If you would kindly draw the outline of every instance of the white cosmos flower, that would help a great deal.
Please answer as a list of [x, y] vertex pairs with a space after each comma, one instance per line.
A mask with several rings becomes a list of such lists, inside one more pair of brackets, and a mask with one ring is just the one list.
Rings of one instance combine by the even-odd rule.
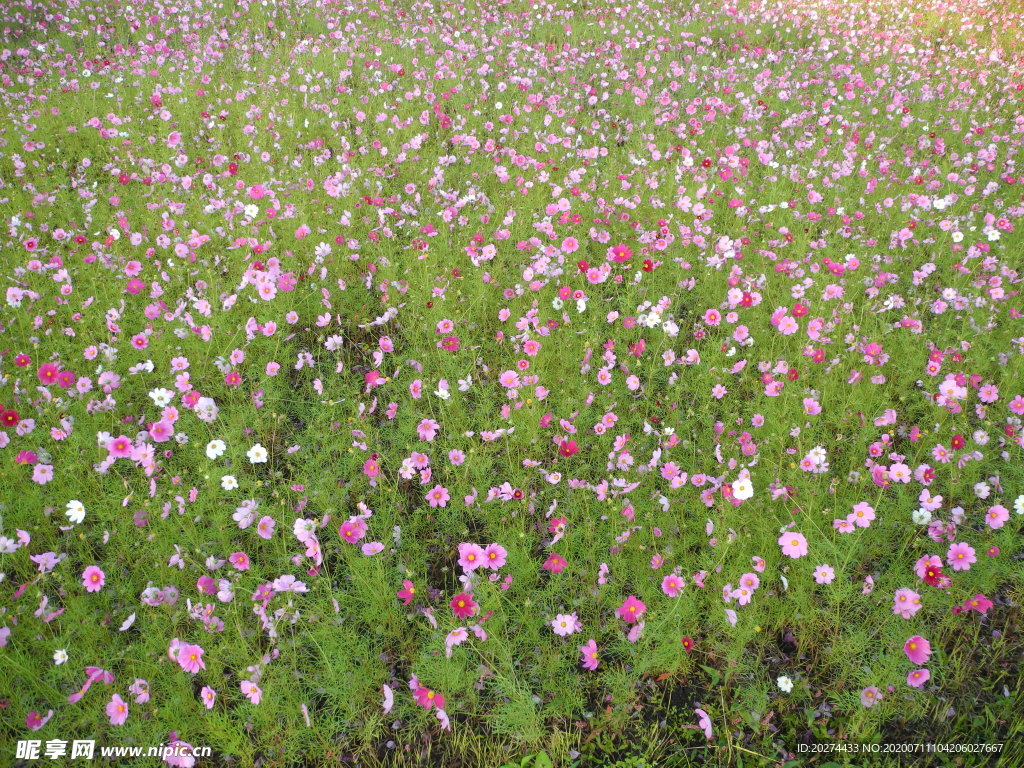
[[781, 691], [788, 693], [791, 692], [794, 686], [793, 681], [787, 676], [783, 675], [778, 677], [776, 682]]
[[816, 465], [821, 466], [827, 459], [827, 451], [821, 446], [816, 446], [810, 450], [807, 455]]
[[912, 513], [912, 518], [915, 523], [919, 525], [926, 525], [932, 521], [932, 515], [930, 511], [923, 508], [919, 508]]
[[266, 463], [268, 459], [268, 452], [261, 444], [257, 443], [248, 450], [246, 454], [252, 464], [262, 463]]
[[742, 501], [750, 498], [753, 496], [754, 490], [749, 478], [745, 478], [740, 478], [732, 483], [733, 495], [737, 499]]
[[226, 449], [226, 444], [221, 439], [214, 439], [209, 442], [206, 447], [206, 454], [211, 460], [215, 460], [225, 453]]
[[153, 401], [156, 406], [162, 408], [170, 404], [174, 397], [174, 393], [164, 388], [158, 388], [148, 392], [149, 396]]
[[66, 506], [66, 511], [65, 513], [69, 521], [73, 524], [81, 524], [84, 520], [86, 511], [84, 505], [79, 500], [70, 500]]
[[222, 489], [227, 490], [232, 490], [238, 488], [238, 482], [236, 478], [232, 475], [224, 475], [221, 480], [221, 485]]
[[56, 649], [53, 655], [53, 660], [55, 665], [61, 665], [67, 661], [69, 657], [67, 651], [64, 649]]

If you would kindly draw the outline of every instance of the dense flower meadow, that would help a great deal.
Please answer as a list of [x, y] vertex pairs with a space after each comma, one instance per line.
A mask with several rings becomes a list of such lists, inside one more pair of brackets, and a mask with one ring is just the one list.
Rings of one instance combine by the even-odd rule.
[[213, 758], [176, 754], [152, 765], [546, 765], [841, 764], [851, 753], [797, 753], [801, 745], [924, 742], [1005, 743], [1001, 755], [960, 754], [961, 766], [1021, 756], [1021, 532], [1024, 525], [1024, 166], [1024, 65], [1016, 38], [1024, 13], [985, 0], [783, 0], [777, 3], [575, 1], [180, 3], [26, 0], [5, 5], [0, 42], [0, 272], [0, 764], [12, 764], [17, 741], [94, 739], [100, 745], [210, 746]]

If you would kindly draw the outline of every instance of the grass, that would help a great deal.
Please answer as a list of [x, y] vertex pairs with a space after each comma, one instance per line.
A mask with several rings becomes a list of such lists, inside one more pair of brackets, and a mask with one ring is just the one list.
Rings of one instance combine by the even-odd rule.
[[[19, 416], [0, 449], [0, 628], [0, 750], [31, 737], [146, 747], [179, 738], [214, 750], [209, 766], [567, 766], [1024, 765], [1021, 747], [1021, 420], [1011, 403], [1021, 394], [1020, 203], [1014, 176], [1020, 146], [1017, 6], [800, 3], [616, 7], [605, 3], [359, 4], [185, 5], [174, 15], [150, 3], [13, 6], [4, 17], [0, 168], [6, 303], [0, 315], [0, 403]], [[919, 557], [948, 554], [913, 517], [924, 483], [874, 483], [872, 465], [932, 467], [929, 491], [944, 497], [932, 514], [976, 550], [977, 562], [938, 590], [914, 574]], [[508, 563], [467, 583], [458, 551], [464, 542], [504, 546]], [[904, 643], [914, 634], [931, 641], [928, 685], [911, 689]], [[1002, 753], [894, 753], [901, 743], [1003, 743]], [[154, 448], [153, 460], [105, 462], [108, 439], [121, 435]], [[175, 439], [157, 444], [148, 430], [165, 416], [150, 393], [172, 392]], [[190, 675], [171, 656], [174, 639], [203, 646], [205, 669]], [[450, 731], [409, 690], [411, 677], [445, 698]], [[842, 534], [832, 524], [866, 501], [878, 516], [869, 527]], [[748, 605], [722, 599], [761, 559], [760, 584]], [[188, 384], [217, 403], [217, 418], [201, 420], [174, 360], [187, 360]], [[797, 560], [780, 553], [779, 530], [793, 523], [810, 548]], [[277, 525], [269, 539], [238, 523], [248, 501]], [[891, 609], [897, 588], [917, 589], [924, 607], [909, 620]], [[289, 574], [308, 591], [274, 590], [261, 617], [253, 593]], [[639, 636], [616, 613], [630, 594], [647, 606]], [[36, 374], [47, 361], [75, 374], [75, 386], [45, 385]], [[320, 562], [292, 532], [297, 519], [314, 520]], [[343, 541], [339, 525], [371, 511], [360, 543]], [[480, 609], [471, 619], [452, 615], [451, 599], [470, 590]], [[966, 395], [935, 401], [944, 378], [962, 373]], [[127, 722], [114, 726], [104, 709], [115, 693], [129, 705]], [[817, 446], [827, 452], [828, 471], [808, 473], [799, 464]], [[72, 704], [92, 665], [114, 673]], [[174, 604], [146, 605], [147, 587], [177, 589]], [[578, 646], [594, 638], [601, 666], [583, 670]], [[986, 614], [951, 610], [980, 593], [994, 602]], [[575, 613], [583, 631], [560, 638], [551, 621]], [[92, 564], [105, 572], [103, 589], [87, 593], [81, 575]], [[610, 265], [610, 280], [591, 282], [577, 261]], [[726, 496], [747, 472], [754, 495], [739, 505]], [[674, 568], [687, 584], [676, 598], [660, 586]], [[253, 283], [271, 273], [280, 292], [265, 301]], [[64, 512], [71, 499], [85, 505], [85, 521], [71, 525]], [[995, 503], [1011, 511], [1002, 528], [985, 524]], [[796, 334], [780, 333], [776, 307], [798, 322]], [[449, 631], [476, 626], [461, 645], [445, 646]], [[64, 555], [44, 574], [29, 555]], [[512, 388], [500, 381], [508, 370], [536, 380]], [[541, 567], [553, 551], [568, 563], [560, 574]], [[627, 264], [608, 260], [619, 242], [634, 252]], [[446, 506], [429, 506], [435, 485], [451, 492]], [[889, 357], [878, 366], [864, 359], [873, 342]], [[252, 562], [244, 572], [223, 561], [239, 551]], [[396, 595], [407, 579], [417, 591], [408, 607]], [[660, 322], [631, 324], [661, 302]], [[875, 707], [860, 704], [869, 685], [883, 692]], [[521, 498], [487, 499], [506, 482]], [[258, 705], [243, 695], [243, 681], [263, 690]], [[52, 482], [32, 480], [38, 465], [53, 466]], [[128, 692], [135, 680], [147, 681], [149, 701]], [[217, 438], [227, 452], [210, 460], [205, 446]], [[560, 456], [558, 442], [572, 438], [580, 452]], [[825, 563], [836, 572], [827, 585], [813, 575]], [[933, 458], [937, 445], [955, 451], [949, 464]], [[438, 425], [434, 440], [419, 436], [425, 419]], [[673, 485], [669, 461], [691, 480]], [[259, 443], [267, 463], [247, 458]]]

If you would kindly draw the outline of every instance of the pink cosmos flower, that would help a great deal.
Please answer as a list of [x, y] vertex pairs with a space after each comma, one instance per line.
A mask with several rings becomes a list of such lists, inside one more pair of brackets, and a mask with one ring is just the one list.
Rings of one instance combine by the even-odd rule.
[[946, 558], [954, 571], [965, 571], [970, 569], [971, 565], [977, 561], [974, 548], [964, 542], [958, 542], [950, 545]]
[[262, 695], [262, 691], [255, 682], [248, 680], [244, 680], [240, 682], [241, 692], [247, 697], [252, 704], [257, 705], [260, 703]]
[[993, 505], [988, 511], [986, 515], [986, 523], [993, 529], [1001, 529], [1005, 523], [1009, 518], [1009, 511], [1001, 505]]
[[205, 670], [206, 668], [202, 658], [204, 651], [200, 646], [193, 644], [183, 644], [178, 646], [177, 661], [184, 671], [193, 674], [197, 673], [200, 669]]
[[808, 551], [808, 546], [806, 538], [802, 534], [795, 532], [786, 532], [779, 537], [778, 542], [782, 549], [782, 554], [795, 559], [806, 555]]
[[464, 542], [458, 545], [459, 558], [458, 563], [467, 574], [486, 564], [485, 550], [475, 544]]
[[450, 658], [454, 647], [462, 644], [469, 638], [469, 631], [464, 627], [459, 627], [449, 632], [445, 639], [446, 653], [445, 651], [446, 658]]
[[127, 720], [129, 712], [128, 705], [116, 692], [106, 706], [106, 713], [111, 724], [117, 726], [123, 725]]
[[365, 461], [363, 467], [363, 471], [366, 476], [372, 479], [378, 477], [380, 470], [380, 465], [375, 459], [371, 458]]
[[507, 554], [506, 549], [499, 544], [495, 543], [490, 543], [483, 551], [483, 557], [484, 563], [488, 569], [496, 571], [506, 564]]
[[441, 507], [444, 508], [451, 497], [447, 488], [437, 485], [426, 494], [427, 500], [431, 508]]
[[122, 435], [109, 441], [106, 446], [111, 457], [118, 458], [131, 458], [133, 446], [131, 440], [127, 437]]
[[156, 443], [163, 443], [169, 440], [174, 435], [174, 430], [173, 425], [168, 422], [162, 420], [152, 425], [149, 430], [150, 438]]
[[852, 514], [848, 516], [847, 520], [858, 527], [867, 528], [875, 518], [875, 510], [866, 502], [861, 502], [853, 506]]
[[869, 708], [881, 701], [883, 697], [879, 689], [875, 686], [871, 686], [861, 690], [860, 699], [862, 706]]
[[893, 610], [894, 613], [901, 616], [906, 619], [913, 617], [922, 607], [920, 594], [910, 589], [902, 588], [895, 591]]
[[927, 578], [929, 569], [941, 570], [943, 563], [940, 557], [936, 555], [927, 555], [918, 559], [915, 564], [915, 572], [918, 577], [922, 579]]
[[708, 713], [702, 709], [698, 708], [695, 708], [695, 714], [699, 717], [698, 726], [703, 732], [706, 738], [711, 740], [713, 733], [712, 722]]
[[629, 623], [638, 622], [646, 610], [645, 604], [633, 595], [629, 595], [617, 611], [621, 619]]
[[273, 518], [267, 515], [266, 515], [261, 518], [256, 527], [256, 531], [259, 536], [264, 539], [268, 539], [272, 538], [276, 524]]
[[555, 634], [562, 637], [567, 636], [582, 630], [582, 626], [579, 621], [576, 613], [570, 614], [558, 614], [550, 623]]
[[930, 671], [926, 668], [912, 670], [907, 677], [907, 684], [912, 687], [919, 688], [923, 687], [930, 678]]
[[213, 708], [216, 696], [216, 691], [209, 686], [204, 686], [200, 693], [200, 697], [206, 709], [210, 710]]
[[684, 585], [683, 579], [674, 574], [669, 574], [662, 580], [661, 587], [662, 590], [667, 596], [674, 597], [678, 596]]
[[814, 574], [815, 581], [819, 584], [829, 584], [834, 580], [835, 574], [834, 569], [830, 566], [826, 564], [816, 567]]
[[929, 642], [918, 634], [908, 639], [904, 646], [904, 650], [909, 660], [913, 663], [919, 665], [926, 663], [931, 655], [931, 647]]
[[581, 663], [584, 669], [591, 671], [596, 670], [600, 663], [598, 656], [598, 649], [595, 641], [592, 637], [586, 644], [578, 647], [581, 654]]
[[98, 567], [93, 565], [87, 567], [84, 571], [82, 577], [82, 582], [87, 592], [98, 592], [105, 585], [105, 573]]
[[250, 567], [250, 559], [247, 554], [240, 552], [235, 552], [230, 555], [228, 559], [234, 568], [240, 571], [247, 571]]
[[45, 485], [53, 479], [54, 473], [53, 465], [43, 464], [36, 464], [33, 470], [32, 481], [40, 485]]
[[993, 606], [993, 602], [980, 592], [966, 601], [962, 607], [964, 610], [973, 611], [983, 614], [987, 613]]
[[136, 703], [142, 704], [148, 702], [150, 698], [150, 694], [148, 685], [148, 681], [140, 678], [136, 678], [128, 690], [135, 698]]
[[434, 419], [424, 419], [418, 424], [417, 429], [420, 441], [428, 441], [432, 442], [435, 438], [439, 428], [439, 424]]
[[171, 753], [163, 758], [165, 763], [172, 768], [194, 768], [196, 761], [195, 757], [191, 753], [193, 746], [189, 743], [176, 738], [172, 738], [165, 747], [170, 749]]

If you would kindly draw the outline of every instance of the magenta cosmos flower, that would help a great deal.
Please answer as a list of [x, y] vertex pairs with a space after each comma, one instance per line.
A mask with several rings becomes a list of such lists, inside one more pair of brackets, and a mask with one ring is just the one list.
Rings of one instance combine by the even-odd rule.
[[98, 592], [105, 585], [105, 573], [98, 567], [93, 565], [87, 567], [84, 571], [82, 577], [83, 585], [87, 592]]
[[474, 601], [472, 593], [466, 592], [458, 594], [451, 599], [450, 606], [455, 616], [459, 618], [466, 618], [475, 614], [478, 604]]
[[907, 640], [904, 646], [904, 650], [908, 658], [912, 663], [920, 665], [927, 662], [931, 654], [931, 650], [930, 643], [925, 639], [919, 635], [915, 635]]
[[367, 524], [362, 518], [354, 517], [341, 524], [339, 531], [339, 536], [349, 543], [357, 543], [364, 537], [367, 530]]
[[407, 579], [402, 581], [403, 589], [397, 591], [397, 597], [402, 600], [404, 605], [408, 606], [414, 598], [416, 593], [415, 587], [413, 582]]
[[414, 694], [418, 704], [428, 710], [433, 706], [439, 709], [443, 709], [445, 702], [444, 697], [440, 694], [433, 691], [424, 686], [420, 686], [415, 689]]
[[551, 553], [543, 565], [542, 568], [556, 574], [561, 573], [565, 568], [567, 564], [566, 560], [556, 553]]
[[39, 730], [53, 717], [53, 711], [52, 709], [48, 711], [47, 716], [41, 716], [38, 712], [34, 711], [29, 712], [26, 717], [26, 727], [33, 731]]
[[558, 452], [562, 457], [570, 457], [576, 454], [579, 449], [577, 441], [573, 440], [565, 439], [560, 444]]
[[45, 363], [39, 367], [37, 374], [39, 381], [45, 385], [51, 384], [56, 382], [59, 374], [59, 368], [56, 364], [50, 363]]
[[618, 610], [619, 617], [628, 623], [634, 623], [640, 620], [646, 610], [645, 604], [633, 595], [629, 595]]
[[803, 556], [807, 554], [808, 550], [807, 540], [802, 534], [795, 532], [786, 532], [779, 537], [778, 542], [782, 549], [783, 554], [795, 559]]

